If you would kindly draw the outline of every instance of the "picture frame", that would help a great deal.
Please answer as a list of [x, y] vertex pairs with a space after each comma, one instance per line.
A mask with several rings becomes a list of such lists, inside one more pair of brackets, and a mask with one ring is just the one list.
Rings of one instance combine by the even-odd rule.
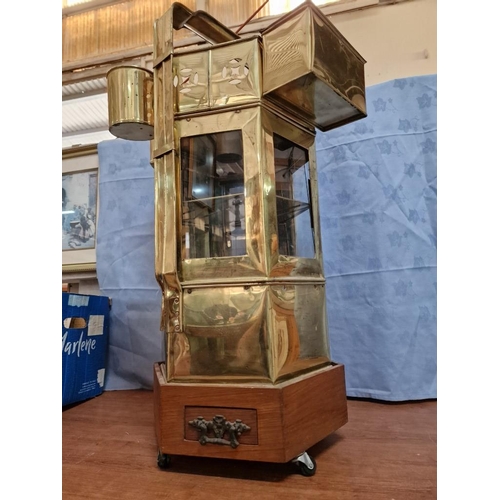
[[62, 150], [62, 273], [91, 273], [96, 271], [96, 243], [99, 206], [98, 186], [99, 172], [99, 164], [96, 144]]

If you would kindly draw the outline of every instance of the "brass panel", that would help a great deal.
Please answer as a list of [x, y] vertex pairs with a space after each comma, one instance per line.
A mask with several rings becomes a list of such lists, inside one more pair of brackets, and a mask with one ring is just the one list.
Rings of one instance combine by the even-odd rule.
[[263, 215], [263, 200], [259, 161], [262, 155], [260, 115], [261, 111], [259, 107], [180, 119], [175, 122], [176, 136], [179, 138], [233, 130], [242, 130], [243, 140], [245, 188], [246, 240], [247, 256], [201, 259], [190, 259], [181, 261], [180, 279], [186, 286], [190, 281], [217, 280], [230, 280], [253, 277], [258, 278], [266, 275], [265, 252], [266, 240], [266, 230]]
[[172, 89], [172, 57], [169, 57], [154, 69], [154, 74], [155, 82], [154, 86], [155, 96], [155, 127], [153, 145], [153, 156], [156, 157], [171, 150], [174, 146], [173, 103], [173, 97], [172, 92], [167, 89]]
[[364, 72], [364, 60], [318, 8], [311, 3], [307, 3], [277, 21], [263, 32], [263, 92], [269, 100], [308, 121], [323, 132], [366, 116]]
[[174, 29], [178, 30], [185, 27], [197, 34], [205, 40], [213, 44], [223, 43], [229, 41], [234, 40], [239, 38], [239, 36], [208, 13], [204, 11], [200, 10], [193, 12], [177, 1], [172, 5]]
[[[312, 23], [314, 47], [313, 61], [314, 65], [314, 73], [320, 82], [323, 81], [336, 91], [362, 114], [366, 114], [364, 67], [365, 61], [321, 12], [322, 11], [313, 11]], [[328, 116], [321, 118], [321, 123], [324, 127], [328, 121]], [[316, 108], [316, 112], [321, 111], [321, 102]]]
[[[272, 115], [263, 109], [262, 114], [261, 140], [263, 145], [263, 152], [261, 160], [261, 175], [263, 203], [263, 222], [266, 238], [265, 252], [266, 276], [271, 276], [272, 269], [276, 264], [279, 255], [278, 240], [277, 212], [275, 182], [274, 153], [274, 147], [272, 129], [268, 124]], [[281, 123], [277, 120], [273, 125], [279, 126]]]
[[174, 96], [174, 109], [175, 113], [180, 113], [198, 111], [208, 108], [209, 102], [209, 51], [207, 50], [173, 56], [173, 74], [172, 89]]
[[210, 381], [259, 380], [264, 381], [270, 379], [269, 369], [271, 358], [269, 347], [269, 335], [265, 323], [266, 297], [266, 286], [256, 286], [222, 287], [183, 290], [183, 331], [173, 334], [169, 347], [167, 364], [169, 367], [168, 380], [203, 380]]
[[272, 277], [282, 277], [289, 276], [293, 278], [305, 277], [310, 278], [323, 278], [322, 264], [316, 257], [315, 259], [300, 257], [295, 257], [279, 255], [278, 260], [271, 270], [270, 275]]
[[153, 110], [153, 74], [148, 70], [132, 66], [122, 66], [111, 69], [107, 74], [109, 131], [117, 137], [128, 140], [146, 141], [153, 139], [153, 127], [154, 123]]
[[306, 9], [298, 12], [286, 21], [282, 20], [280, 24], [273, 30], [273, 25], [263, 32], [263, 93], [266, 94], [282, 86], [286, 83], [308, 74], [312, 69], [311, 57], [312, 49], [312, 42], [310, 32], [311, 20], [310, 11]]
[[261, 79], [260, 75], [261, 55], [259, 37], [253, 39], [233, 42], [211, 48], [210, 87], [210, 107], [239, 104], [258, 101], [261, 95]]
[[172, 9], [168, 9], [162, 16], [155, 20], [153, 25], [154, 31], [153, 60], [154, 67], [156, 66], [173, 53], [173, 14]]
[[291, 284], [274, 285], [223, 286], [210, 288], [184, 289], [182, 293], [182, 331], [171, 333], [167, 357], [168, 381], [215, 382], [244, 381], [277, 382], [329, 364], [329, 353], [324, 284]]
[[177, 246], [178, 210], [177, 206], [178, 202], [176, 186], [178, 185], [177, 173], [175, 169], [174, 152], [170, 152], [154, 160], [155, 186], [155, 270], [156, 278], [162, 290], [162, 316], [161, 329], [167, 332], [173, 332], [180, 331], [182, 325], [180, 312], [181, 308], [180, 286], [177, 273], [178, 261]]
[[275, 382], [329, 363], [328, 329], [326, 323], [325, 295], [324, 284], [306, 284], [270, 286], [269, 328], [272, 332], [271, 337], [275, 343], [274, 351], [277, 355], [273, 360], [275, 371]]
[[317, 272], [324, 276], [322, 244], [321, 233], [320, 213], [319, 206], [317, 169], [316, 152], [315, 144], [309, 148], [310, 173], [311, 193], [312, 194], [311, 201], [314, 226], [314, 241], [316, 253], [315, 262], [319, 264], [319, 269], [315, 267], [315, 272]]
[[171, 7], [163, 16], [155, 21], [154, 30], [155, 43], [153, 49], [153, 63], [155, 66], [173, 53], [174, 33], [176, 29], [175, 37], [178, 38], [179, 30], [186, 28], [195, 33], [210, 43], [221, 43], [238, 39], [240, 37], [208, 13], [200, 10], [195, 12], [188, 8], [180, 2], [174, 2]]
[[310, 148], [314, 147], [315, 135], [314, 129], [310, 131], [298, 126], [298, 124], [291, 121], [290, 119], [286, 120], [282, 117], [266, 109], [265, 109], [262, 115], [262, 125], [266, 132], [267, 133], [271, 134], [275, 132], [304, 148], [310, 149]]
[[[166, 141], [165, 126], [166, 128], [165, 117], [165, 100], [169, 99], [170, 95], [165, 92], [165, 85], [164, 64], [161, 64], [154, 68], [154, 98], [155, 106], [154, 127], [155, 129], [154, 138], [152, 142], [152, 153], [153, 157], [156, 157], [156, 151], [165, 145]], [[171, 58], [169, 60], [171, 64]]]

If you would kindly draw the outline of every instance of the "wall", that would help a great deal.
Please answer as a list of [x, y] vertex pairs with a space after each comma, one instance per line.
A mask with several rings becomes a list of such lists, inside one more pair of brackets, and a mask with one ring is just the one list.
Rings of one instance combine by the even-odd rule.
[[[367, 61], [366, 70], [367, 86], [400, 77], [437, 73], [437, 0], [407, 0], [399, 3], [365, 8], [361, 10], [329, 15], [330, 19]], [[171, 0], [129, 0], [117, 4], [63, 18], [62, 30], [63, 38], [62, 50], [63, 80], [69, 82], [79, 76], [83, 78], [85, 72], [72, 73], [76, 69], [95, 64], [109, 64], [128, 58], [143, 56], [152, 52], [153, 21], [165, 12], [171, 4]], [[244, 9], [232, 0], [211, 0], [208, 11], [228, 25], [236, 26], [252, 12], [261, 0], [245, 0]], [[264, 10], [245, 28], [244, 32], [261, 29], [263, 21], [258, 19]], [[195, 6], [194, 0], [181, 0], [184, 4], [191, 8]], [[103, 76], [107, 73], [104, 68], [98, 76]], [[229, 6], [225, 10], [221, 7], [224, 2]]]
[[[62, 58], [63, 70], [69, 67], [81, 67], [112, 57], [118, 57], [123, 51], [143, 48], [149, 51], [152, 44], [153, 34], [153, 22], [165, 12], [172, 4], [172, 0], [129, 0], [67, 16], [62, 18]], [[182, 1], [188, 8], [193, 9], [195, 5], [195, 0], [184, 0]]]
[[372, 85], [397, 78], [437, 73], [437, 0], [412, 0], [407, 2], [333, 15], [329, 18], [335, 26], [367, 61], [365, 68], [366, 87]]
[[[174, 1], [170, 0], [127, 0], [65, 16], [62, 20], [62, 57], [63, 71], [108, 62], [114, 59], [137, 57], [151, 52], [153, 44], [153, 22], [165, 13]], [[261, 5], [261, 0], [211, 0], [207, 9], [209, 13], [228, 26], [242, 25]], [[196, 0], [180, 0], [189, 10], [196, 10]], [[180, 39], [193, 34], [185, 30], [175, 32], [175, 38]], [[256, 19], [266, 13], [265, 7], [257, 14]]]
[[93, 277], [85, 277], [72, 275], [63, 277], [63, 283], [68, 283], [70, 286], [69, 293], [74, 293], [88, 295], [102, 295], [99, 285], [98, 281], [95, 277], [95, 272]]

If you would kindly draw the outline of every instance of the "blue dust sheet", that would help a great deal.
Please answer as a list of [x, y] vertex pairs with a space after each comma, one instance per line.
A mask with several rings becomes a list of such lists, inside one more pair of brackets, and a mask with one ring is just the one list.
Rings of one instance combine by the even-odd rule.
[[[328, 316], [332, 360], [345, 364], [348, 396], [394, 401], [436, 398], [436, 128], [436, 74], [390, 81], [367, 89], [368, 118], [326, 133], [318, 133], [316, 142], [324, 264], [327, 281]], [[153, 170], [149, 163], [149, 143], [117, 140], [99, 143], [98, 151], [100, 165], [99, 194], [100, 209], [97, 234], [97, 274], [102, 293], [112, 298], [106, 390], [151, 388], [153, 363], [164, 358], [162, 336], [160, 331], [161, 293], [154, 276], [154, 189]]]

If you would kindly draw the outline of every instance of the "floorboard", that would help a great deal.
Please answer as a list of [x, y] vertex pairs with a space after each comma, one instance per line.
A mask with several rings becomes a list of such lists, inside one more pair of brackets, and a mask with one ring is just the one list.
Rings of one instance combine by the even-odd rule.
[[153, 397], [150, 391], [108, 391], [98, 397], [64, 409], [62, 415], [62, 499], [141, 500], [167, 499], [172, 500], [270, 500], [289, 499], [308, 500], [317, 499], [348, 500], [427, 500], [437, 498], [436, 455], [437, 451], [436, 424], [437, 401], [390, 403], [352, 399], [348, 401], [349, 423], [307, 451], [317, 461], [317, 473], [312, 477], [305, 477], [295, 473], [291, 464], [274, 464], [173, 456], [172, 467], [165, 471], [156, 466], [157, 453], [153, 421]]

